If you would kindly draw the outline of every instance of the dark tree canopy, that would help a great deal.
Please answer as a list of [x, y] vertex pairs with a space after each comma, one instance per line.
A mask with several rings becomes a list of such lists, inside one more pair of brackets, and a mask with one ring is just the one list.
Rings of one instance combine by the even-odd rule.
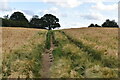
[[28, 22], [27, 18], [25, 17], [23, 13], [19, 12], [15, 12], [10, 16], [10, 20], [17, 21], [21, 21]]
[[93, 23], [88, 26], [89, 27], [95, 27], [95, 25]]
[[27, 27], [25, 28], [29, 27], [29, 22], [26, 17], [25, 17], [23, 13], [19, 12], [14, 12], [10, 17], [9, 19], [4, 19], [3, 22], [4, 23], [3, 26], [8, 27]]
[[95, 27], [102, 27], [100, 25], [96, 24], [95, 23]]
[[102, 25], [102, 27], [114, 27], [118, 28], [119, 27], [117, 23], [116, 24], [115, 20], [109, 21], [111, 20], [107, 19], [106, 22], [105, 21]]
[[2, 24], [3, 22], [2, 26], [7, 27], [18, 27], [33, 28], [48, 29], [50, 29], [48, 30], [54, 29], [58, 27], [59, 28], [60, 27], [59, 20], [57, 17], [51, 14], [46, 14], [42, 17], [40, 19], [38, 15], [34, 15], [29, 22], [22, 12], [14, 12], [10, 17], [10, 19], [8, 15], [5, 15], [3, 19], [2, 17]]
[[32, 19], [30, 20], [30, 24], [29, 22], [31, 28], [36, 28], [45, 29], [45, 27], [43, 27], [43, 20], [39, 19], [39, 16], [35, 15], [34, 15]]
[[27, 28], [29, 26], [28, 23], [20, 21], [15, 21], [7, 19], [2, 19], [2, 26], [7, 27], [26, 27]]
[[115, 28], [119, 28], [118, 24], [115, 22], [115, 20], [110, 21], [108, 18], [101, 26], [97, 24], [93, 24], [93, 23], [88, 26], [89, 27], [109, 27], [112, 28], [110, 27]]
[[48, 28], [50, 30], [55, 28], [60, 27], [59, 20], [57, 17], [51, 14], [45, 14], [42, 18], [41, 16], [41, 20], [44, 22], [42, 22], [42, 26]]

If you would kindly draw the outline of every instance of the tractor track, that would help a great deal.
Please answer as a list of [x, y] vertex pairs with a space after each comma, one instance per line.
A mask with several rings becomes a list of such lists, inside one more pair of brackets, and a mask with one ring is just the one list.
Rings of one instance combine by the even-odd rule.
[[44, 53], [42, 55], [42, 70], [41, 77], [44, 78], [50, 78], [50, 68], [53, 63], [54, 58], [52, 53], [54, 49], [54, 47], [52, 35], [51, 34], [50, 41], [50, 49], [46, 49]]

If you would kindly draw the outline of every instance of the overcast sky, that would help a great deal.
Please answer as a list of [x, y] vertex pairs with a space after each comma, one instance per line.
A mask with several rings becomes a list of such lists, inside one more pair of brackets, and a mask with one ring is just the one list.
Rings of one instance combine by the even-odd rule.
[[118, 1], [120, 0], [1, 0], [0, 3], [0, 17], [4, 17], [3, 16], [8, 14], [10, 16], [13, 12], [18, 11], [19, 11], [23, 12], [28, 20], [30, 20], [30, 17], [31, 19], [33, 15], [39, 15], [37, 16], [41, 17], [45, 14], [49, 13], [54, 15], [59, 18], [61, 26], [61, 28], [71, 28], [86, 27], [90, 24], [92, 23], [96, 23], [100, 25], [107, 19], [118, 21]]

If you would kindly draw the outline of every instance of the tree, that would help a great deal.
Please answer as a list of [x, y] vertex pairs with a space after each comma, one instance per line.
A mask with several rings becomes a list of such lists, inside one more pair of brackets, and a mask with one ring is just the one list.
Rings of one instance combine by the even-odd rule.
[[[29, 27], [27, 18], [24, 15], [23, 13], [20, 12], [15, 12], [10, 16], [10, 20], [15, 21], [15, 22], [12, 23], [15, 23], [14, 26], [16, 26], [17, 27], [19, 25], [19, 27]], [[15, 24], [18, 23], [18, 24]], [[15, 22], [16, 22], [16, 23]]]
[[117, 23], [116, 24], [115, 20], [110, 21], [108, 18], [102, 25], [102, 27], [109, 27], [118, 28], [119, 27]]
[[95, 23], [95, 27], [102, 27], [100, 25], [96, 24]]
[[28, 22], [27, 18], [25, 17], [23, 13], [19, 12], [15, 12], [10, 16], [10, 20], [17, 21], [23, 21]]
[[42, 22], [42, 26], [49, 29], [50, 30], [55, 28], [60, 27], [59, 20], [57, 17], [51, 14], [46, 14], [42, 17], [41, 18]]
[[45, 27], [43, 27], [43, 20], [39, 19], [39, 16], [35, 15], [34, 15], [32, 19], [31, 19], [29, 24], [30, 26], [30, 28], [36, 28], [45, 29]]
[[95, 25], [93, 23], [88, 26], [89, 27], [95, 27]]
[[60, 28], [60, 24], [58, 23], [57, 23], [53, 25], [53, 29], [58, 28]]

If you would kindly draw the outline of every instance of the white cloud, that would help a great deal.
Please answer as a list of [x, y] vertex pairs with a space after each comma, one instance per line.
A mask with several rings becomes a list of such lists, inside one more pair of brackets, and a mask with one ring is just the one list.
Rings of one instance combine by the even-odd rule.
[[[65, 2], [70, 0], [9, 0], [9, 2], [44, 2], [42, 1], [47, 2], [49, 1], [50, 2]], [[104, 2], [119, 2], [119, 0], [78, 0], [76, 1], [85, 2], [99, 2], [97, 1]], [[5, 0], [1, 0], [3, 1]], [[73, 1], [74, 1], [75, 0], [73, 0]]]
[[116, 10], [118, 8], [118, 4], [117, 3], [110, 5], [106, 5], [101, 2], [97, 2], [96, 5], [92, 6], [92, 8], [99, 10], [106, 10], [110, 11], [111, 10]]
[[108, 0], [110, 1], [106, 0], [88, 0], [90, 1], [86, 0], [82, 0], [82, 1], [87, 2], [118, 2], [120, 0]]
[[[85, 26], [84, 22], [83, 24], [79, 22], [74, 22], [69, 25], [71, 28], [76, 28], [85, 27]], [[86, 24], [86, 26], [87, 26], [87, 25]]]
[[34, 12], [29, 10], [21, 10], [28, 15], [33, 16], [34, 14]]
[[13, 10], [9, 7], [8, 6], [8, 0], [3, 0], [1, 1], [0, 2], [0, 11], [3, 11], [1, 12], [5, 11], [9, 11]]
[[[101, 2], [116, 2], [116, 3], [120, 0], [108, 0], [110, 1], [106, 0], [1, 0], [0, 2], [5, 2], [4, 5], [5, 6], [7, 2], [42, 2], [49, 3], [63, 7], [72, 8], [76, 7], [84, 3], [85, 2], [92, 2], [96, 3]], [[3, 4], [2, 3], [2, 5], [3, 5]]]
[[58, 8], [54, 7], [51, 8], [43, 10], [39, 10], [37, 13], [42, 15], [47, 14], [49, 14], [58, 15], [59, 11], [58, 12]]
[[79, 15], [85, 19], [90, 20], [105, 20], [105, 16], [101, 15], [103, 14], [97, 13], [92, 13], [94, 12], [91, 13]]
[[64, 21], [60, 21], [61, 26], [60, 29], [63, 29], [74, 28], [87, 27], [89, 25], [84, 23], [78, 22], [72, 22]]
[[40, 0], [46, 3], [51, 3], [62, 7], [73, 8], [78, 6], [83, 3], [79, 0]]
[[[82, 4], [86, 2], [93, 3], [97, 3], [97, 5], [96, 6], [92, 6], [97, 8], [100, 9], [110, 9], [108, 10], [112, 9], [110, 10], [117, 8], [117, 4], [119, 1], [120, 0], [108, 0], [110, 1], [106, 0], [38, 0], [42, 2], [54, 4], [62, 7], [72, 8], [77, 7]], [[115, 2], [116, 4], [112, 5], [104, 5], [103, 2]]]
[[67, 14], [62, 12], [56, 7], [51, 7], [51, 8], [43, 10], [40, 10], [36, 13], [39, 15], [43, 16], [45, 14], [52, 14], [58, 17], [67, 17], [68, 15]]

